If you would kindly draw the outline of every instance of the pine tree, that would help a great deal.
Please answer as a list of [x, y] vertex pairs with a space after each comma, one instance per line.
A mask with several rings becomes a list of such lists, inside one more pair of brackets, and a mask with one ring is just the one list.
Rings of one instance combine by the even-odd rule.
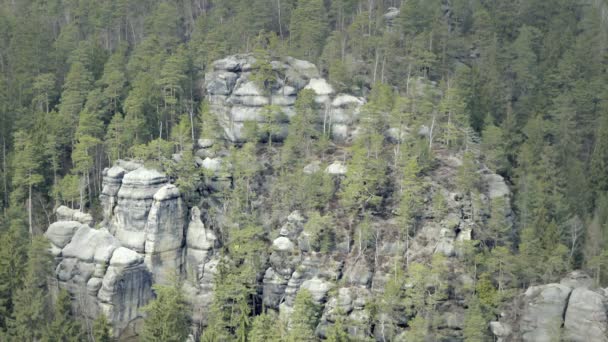
[[92, 334], [95, 342], [112, 342], [113, 340], [111, 333], [111, 327], [107, 320], [106, 316], [102, 312], [94, 321]]
[[[54, 341], [59, 340], [51, 338], [48, 334], [50, 325], [46, 323], [49, 321], [50, 301], [49, 301], [47, 279], [52, 271], [53, 259], [48, 250], [49, 242], [44, 238], [40, 236], [35, 236], [28, 248], [28, 258], [23, 286], [16, 291], [13, 298], [14, 308], [13, 317], [9, 331], [12, 336], [19, 340], [25, 340], [30, 341], [43, 339]], [[66, 323], [65, 329], [69, 331], [70, 325]]]
[[281, 341], [280, 322], [276, 314], [271, 310], [254, 317], [253, 321], [250, 333], [249, 332], [248, 339], [252, 342], [276, 342]]
[[294, 304], [294, 310], [291, 316], [290, 316], [288, 341], [315, 341], [315, 331], [320, 315], [320, 308], [313, 298], [309, 291], [305, 289], [300, 289], [296, 296]]
[[29, 232], [32, 237], [33, 233], [33, 188], [44, 181], [41, 171], [41, 162], [39, 158], [39, 152], [33, 141], [33, 138], [24, 131], [17, 131], [14, 136], [15, 153], [20, 157], [13, 159], [13, 175], [12, 184], [14, 189], [10, 196], [13, 203], [21, 203], [27, 199], [26, 204], [28, 215]]
[[189, 323], [188, 308], [177, 283], [170, 286], [154, 285], [153, 289], [156, 295], [156, 299], [152, 301], [142, 309], [148, 314], [144, 320], [142, 336], [145, 341], [154, 341], [181, 342], [187, 339], [189, 331]]
[[325, 15], [325, 10], [323, 1], [319, 0], [298, 0], [297, 7], [292, 11], [290, 26], [290, 48], [292, 55], [314, 61], [321, 53], [327, 30], [327, 23]]
[[486, 331], [487, 331], [487, 323], [484, 318], [478, 298], [470, 298], [468, 301], [468, 306], [465, 312], [464, 327], [463, 334], [466, 341], [477, 342], [482, 342], [487, 340], [488, 338]]
[[26, 270], [28, 237], [27, 230], [27, 224], [21, 214], [13, 208], [7, 213], [9, 225], [5, 231], [0, 230], [0, 242], [4, 247], [0, 251], [0, 330], [5, 330], [6, 328], [14, 306], [13, 300], [17, 291], [22, 287], [27, 269]]
[[70, 294], [65, 289], [60, 290], [56, 300], [53, 312], [53, 319], [48, 323], [42, 338], [42, 342], [65, 341], [75, 342], [77, 341], [85, 341], [85, 335], [80, 324], [72, 313], [72, 306]]

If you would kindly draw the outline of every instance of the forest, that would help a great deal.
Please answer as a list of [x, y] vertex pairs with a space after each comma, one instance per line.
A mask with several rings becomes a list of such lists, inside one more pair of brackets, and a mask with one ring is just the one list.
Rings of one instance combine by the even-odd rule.
[[[193, 318], [194, 308], [182, 286], [187, 280], [185, 265], [171, 283], [153, 285], [154, 298], [142, 308], [142, 323], [130, 341], [493, 341], [489, 326], [529, 286], [557, 282], [571, 270], [586, 271], [596, 288], [608, 287], [608, 2], [599, 0], [0, 0], [0, 341], [116, 341], [113, 317], [82, 318], [73, 308], [74, 296], [55, 285], [57, 256], [50, 253], [45, 232], [57, 219], [57, 210], [61, 205], [104, 221], [103, 195], [108, 169], [120, 161], [131, 160], [161, 172], [178, 188], [185, 208], [202, 207], [202, 222], [218, 236], [215, 253], [221, 256], [214, 280], [211, 303], [200, 320]], [[254, 57], [250, 80], [267, 96], [276, 90], [275, 62], [295, 59], [311, 62], [335, 92], [363, 99], [354, 136], [341, 142], [315, 118], [320, 106], [312, 90], [300, 90], [284, 132], [285, 113], [273, 103], [262, 107], [262, 123], [245, 121], [239, 139], [228, 139], [207, 81], [218, 69], [217, 61], [232, 55]], [[320, 267], [329, 270], [331, 262], [355, 263], [364, 259], [373, 274], [382, 269], [386, 276], [380, 287], [371, 279], [362, 328], [355, 328], [352, 317], [329, 312], [311, 291], [299, 290], [288, 311], [267, 308], [260, 288], [282, 225], [295, 210], [307, 220], [302, 229], [310, 240], [309, 254], [325, 258]], [[473, 238], [457, 246], [454, 255], [414, 256], [426, 222], [447, 222], [452, 217], [453, 201], [444, 188], [473, 204]], [[509, 197], [487, 200], [481, 171], [499, 175], [509, 187]], [[448, 334], [440, 318], [457, 296], [464, 318], [455, 335]], [[228, 166], [214, 173], [197, 162], [201, 141], [210, 141], [209, 156], [221, 156]], [[348, 171], [308, 173], [309, 166], [337, 161]], [[451, 155], [460, 160], [453, 174], [440, 174]], [[335, 280], [327, 296], [338, 299], [343, 280]], [[392, 239], [400, 251], [390, 258], [382, 255]], [[461, 286], [453, 281], [459, 275], [472, 280]], [[229, 179], [227, 186], [210, 187], [219, 179]]]

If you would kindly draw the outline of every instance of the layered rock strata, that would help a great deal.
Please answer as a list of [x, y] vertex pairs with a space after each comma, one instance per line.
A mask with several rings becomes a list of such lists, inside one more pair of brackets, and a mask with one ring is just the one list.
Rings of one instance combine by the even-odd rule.
[[317, 121], [321, 130], [331, 132], [335, 140], [346, 140], [351, 135], [362, 104], [365, 100], [346, 94], [337, 94], [331, 85], [322, 77], [314, 64], [289, 57], [283, 59], [270, 61], [273, 81], [262, 89], [255, 80], [259, 69], [256, 59], [251, 55], [246, 54], [231, 56], [213, 63], [212, 70], [205, 75], [205, 89], [212, 111], [217, 117], [227, 139], [233, 142], [242, 142], [246, 139], [244, 130], [246, 122], [267, 123], [268, 117], [265, 113], [265, 106], [272, 105], [279, 109], [281, 114], [274, 119], [280, 128], [273, 138], [280, 140], [286, 136], [288, 123], [295, 113], [295, 103], [300, 90], [309, 89], [314, 92], [318, 111]]

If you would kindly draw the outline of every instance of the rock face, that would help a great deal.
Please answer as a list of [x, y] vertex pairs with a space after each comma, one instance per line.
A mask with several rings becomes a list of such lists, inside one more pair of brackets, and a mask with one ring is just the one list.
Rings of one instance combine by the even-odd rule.
[[255, 58], [250, 54], [230, 56], [215, 62], [212, 70], [205, 75], [205, 88], [212, 110], [216, 115], [227, 139], [233, 142], [244, 142], [244, 124], [249, 121], [260, 123], [265, 123], [264, 106], [275, 105], [280, 109], [278, 124], [281, 128], [274, 138], [281, 141], [286, 135], [288, 123], [295, 112], [294, 106], [299, 92], [304, 89], [311, 89], [316, 94], [315, 101], [318, 106], [318, 124], [326, 129], [331, 129], [334, 139], [345, 140], [350, 136], [353, 125], [357, 118], [360, 106], [365, 102], [361, 99], [350, 95], [342, 94], [336, 95], [334, 89], [325, 79], [321, 78], [316, 66], [311, 63], [289, 57], [270, 61], [275, 81], [268, 85], [264, 91], [254, 80], [257, 71]]
[[86, 225], [73, 221], [60, 221], [51, 225], [45, 234], [51, 243], [51, 249], [57, 260], [56, 277], [59, 286], [68, 290], [74, 298], [73, 305], [76, 311], [82, 315], [93, 319], [101, 313], [105, 314], [114, 327], [115, 331], [120, 332], [142, 316], [138, 309], [149, 301], [152, 297], [151, 285], [152, 278], [150, 273], [143, 263], [143, 257], [134, 251], [120, 246], [120, 242], [105, 229], [93, 229]]
[[169, 183], [166, 175], [133, 162], [119, 161], [116, 166], [105, 170], [101, 201], [103, 209], [103, 219], [100, 230], [91, 228], [93, 221], [90, 215], [81, 213], [66, 207], [60, 207], [57, 212], [58, 221], [49, 226], [46, 235], [51, 243], [51, 250], [57, 261], [56, 275], [59, 286], [65, 288], [73, 295], [75, 309], [87, 317], [94, 318], [100, 313], [104, 313], [113, 325], [116, 337], [126, 330], [134, 330], [141, 317], [140, 309], [153, 297], [151, 287], [153, 283], [168, 284], [177, 276], [181, 276], [186, 238], [185, 234], [187, 209], [183, 203], [178, 188]]
[[213, 231], [205, 226], [201, 219], [201, 213], [198, 207], [192, 207], [190, 214], [190, 220], [188, 224], [188, 230], [186, 247], [185, 264], [186, 281], [184, 285], [184, 290], [188, 295], [187, 297], [194, 308], [193, 317], [193, 321], [205, 324], [206, 313], [210, 306], [213, 294], [213, 282], [217, 267], [220, 260], [215, 250], [218, 246], [218, 241], [216, 236]]
[[585, 274], [579, 271], [574, 271], [558, 284], [547, 284], [528, 288], [521, 298], [523, 312], [520, 318], [510, 322], [492, 322], [490, 326], [492, 331], [500, 341], [510, 341], [514, 340], [531, 341], [608, 341], [608, 298], [605, 294], [605, 290], [590, 290], [590, 278]]

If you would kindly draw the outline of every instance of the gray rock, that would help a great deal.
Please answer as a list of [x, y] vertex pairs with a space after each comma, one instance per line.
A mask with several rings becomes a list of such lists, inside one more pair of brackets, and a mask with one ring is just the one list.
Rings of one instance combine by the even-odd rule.
[[565, 310], [571, 290], [571, 288], [564, 285], [556, 284], [547, 284], [549, 285], [536, 286], [530, 287], [525, 293], [524, 299], [527, 304], [522, 315], [520, 323], [520, 329], [523, 341], [550, 342], [559, 339], [563, 322], [563, 314]]
[[283, 236], [281, 236], [273, 241], [273, 249], [277, 251], [284, 252], [293, 252], [295, 247], [294, 243], [290, 241], [287, 237]]
[[[271, 66], [278, 76], [275, 84], [270, 85], [270, 93], [264, 93], [252, 79], [250, 70], [255, 67], [255, 58], [251, 55], [233, 55], [217, 61], [213, 65], [214, 71], [205, 75], [205, 87], [212, 112], [218, 117], [218, 121], [224, 132], [225, 138], [232, 142], [245, 142], [243, 131], [244, 124], [251, 120], [263, 124], [266, 120], [262, 112], [262, 107], [268, 104], [278, 105], [285, 116], [281, 118], [280, 133], [273, 136], [274, 140], [281, 141], [287, 136], [287, 125], [295, 113], [294, 108], [298, 93], [304, 88], [312, 89], [316, 93], [315, 101], [322, 105], [317, 119], [319, 126], [323, 121], [333, 133], [335, 138], [345, 140], [350, 136], [350, 126], [354, 125], [360, 108], [364, 101], [359, 98], [344, 94], [339, 95], [334, 98], [334, 89], [326, 80], [320, 77], [318, 69], [311, 63], [289, 57], [270, 61]], [[339, 126], [346, 124], [346, 127]]]
[[423, 137], [428, 137], [429, 133], [430, 135], [430, 130], [428, 126], [424, 125], [420, 127], [418, 131], [418, 136]]
[[143, 168], [138, 169], [128, 173], [124, 176], [122, 184], [116, 198], [117, 203], [114, 209], [111, 227], [110, 231], [113, 232], [123, 245], [136, 251], [140, 252], [144, 252], [146, 238], [145, 233], [148, 216], [154, 200], [153, 195], [166, 184], [167, 180], [165, 175], [155, 170], [151, 170]]
[[565, 277], [560, 281], [560, 284], [573, 288], [577, 288], [582, 287], [587, 288], [591, 288], [593, 284], [593, 279], [589, 275], [584, 272], [579, 270], [576, 270], [571, 272]]
[[494, 199], [502, 197], [506, 197], [510, 195], [510, 191], [503, 177], [499, 175], [495, 174], [489, 174], [483, 176], [484, 180], [487, 184], [488, 190], [488, 195], [490, 199]]
[[303, 172], [306, 174], [313, 174], [321, 170], [320, 162], [319, 161], [315, 161], [308, 164], [304, 167]]
[[214, 145], [215, 141], [214, 139], [198, 139], [197, 142], [198, 147], [204, 149], [206, 149], [210, 148]]
[[314, 91], [317, 95], [331, 95], [335, 92], [334, 91], [333, 87], [324, 79], [320, 78], [314, 78], [309, 81], [309, 83], [305, 88], [305, 89], [309, 89]]
[[211, 80], [206, 83], [206, 89], [209, 94], [220, 95], [230, 95], [238, 77], [237, 73], [226, 71], [215, 71], [205, 75], [206, 79]]
[[569, 299], [564, 323], [565, 331], [565, 340], [578, 342], [591, 341], [604, 342], [608, 341], [608, 320], [606, 307], [607, 301], [603, 295], [583, 287], [578, 287], [573, 290]]
[[389, 7], [387, 10], [387, 11], [383, 16], [384, 19], [388, 21], [391, 21], [398, 17], [400, 13], [400, 10], [397, 8], [393, 7]]
[[85, 213], [81, 212], [78, 210], [72, 209], [65, 206], [61, 206], [56, 210], [57, 220], [60, 221], [77, 221], [81, 223], [86, 225], [93, 226], [94, 221], [92, 215]]
[[344, 175], [347, 173], [347, 167], [342, 163], [338, 161], [334, 161], [333, 163], [326, 168], [325, 172], [331, 175], [335, 175], [339, 176]]
[[143, 257], [137, 253], [132, 250], [122, 247], [118, 247], [114, 252], [110, 261], [110, 266], [120, 266], [124, 267], [128, 266], [132, 266], [140, 264], [143, 262]]
[[311, 294], [313, 299], [318, 303], [324, 303], [326, 299], [328, 291], [332, 288], [333, 284], [320, 278], [315, 277], [305, 281], [301, 285], [301, 289], [307, 289]]
[[490, 323], [490, 329], [493, 334], [497, 337], [499, 342], [506, 341], [507, 341], [508, 336], [509, 338], [513, 330], [509, 324], [495, 321], [491, 322]]
[[66, 258], [75, 258], [81, 261], [88, 262], [103, 263], [107, 263], [110, 259], [114, 250], [120, 246], [119, 242], [105, 229], [96, 230], [83, 225], [78, 230], [72, 239], [70, 243], [63, 248], [62, 255]]
[[203, 161], [201, 166], [205, 169], [210, 171], [213, 172], [217, 172], [221, 171], [222, 167], [222, 159], [220, 158], [205, 158]]
[[75, 221], [59, 221], [50, 225], [45, 234], [46, 237], [51, 241], [53, 245], [61, 249], [67, 245], [72, 239], [77, 230], [83, 226], [83, 224], [79, 222]]
[[184, 239], [184, 231], [186, 227], [186, 208], [180, 196], [180, 193], [176, 186], [171, 184], [167, 184], [162, 187], [154, 194], [153, 199], [145, 226], [145, 259], [147, 266], [153, 275], [153, 279], [156, 283], [167, 284], [171, 282], [176, 270], [181, 269], [181, 251]]

